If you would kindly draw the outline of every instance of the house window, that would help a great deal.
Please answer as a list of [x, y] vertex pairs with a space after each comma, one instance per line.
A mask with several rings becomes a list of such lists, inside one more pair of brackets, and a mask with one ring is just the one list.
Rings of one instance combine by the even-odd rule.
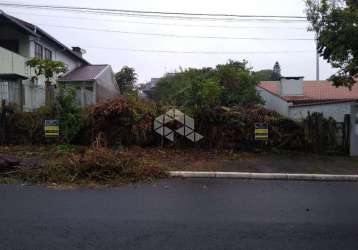
[[42, 59], [43, 59], [43, 46], [37, 43], [35, 43], [35, 57]]
[[0, 79], [0, 104], [4, 99], [7, 104], [9, 101], [9, 93], [8, 82], [6, 81], [1, 81]]
[[19, 105], [21, 105], [21, 84], [17, 81], [4, 80], [0, 80], [0, 102], [1, 104], [4, 99], [5, 101], [5, 103], [11, 103]]
[[44, 59], [48, 60], [52, 60], [52, 51], [46, 48], [44, 50]]

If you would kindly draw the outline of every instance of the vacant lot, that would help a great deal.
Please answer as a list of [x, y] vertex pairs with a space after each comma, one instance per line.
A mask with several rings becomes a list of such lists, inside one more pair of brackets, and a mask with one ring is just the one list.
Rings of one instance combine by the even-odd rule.
[[174, 170], [197, 171], [227, 171], [267, 173], [304, 173], [327, 174], [358, 174], [358, 159], [344, 156], [332, 156], [308, 154], [292, 152], [266, 152], [262, 153], [206, 150], [199, 149], [147, 148], [136, 147], [117, 149], [97, 149], [82, 147], [45, 146], [41, 147], [31, 146], [16, 146], [12, 147], [0, 147], [0, 156], [15, 157], [21, 161], [19, 168], [7, 169], [0, 169], [0, 182], [5, 183], [20, 181], [33, 183], [88, 184], [115, 185], [124, 183], [150, 180], [166, 177], [165, 171]]

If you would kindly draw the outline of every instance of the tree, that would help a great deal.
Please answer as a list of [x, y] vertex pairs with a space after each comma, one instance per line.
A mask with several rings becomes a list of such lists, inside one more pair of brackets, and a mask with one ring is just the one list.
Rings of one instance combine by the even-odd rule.
[[225, 64], [221, 65], [217, 65], [216, 70], [216, 77], [221, 86], [223, 86], [223, 90], [221, 96], [221, 104], [229, 106], [237, 105], [241, 105], [245, 106], [254, 104], [261, 103], [261, 99], [256, 90], [257, 80], [254, 75], [250, 68], [247, 67], [248, 62], [246, 60], [240, 61], [235, 61], [229, 60], [229, 62]]
[[270, 81], [271, 79], [271, 75], [272, 77], [273, 70], [269, 69], [262, 69], [264, 70], [260, 70], [253, 73], [256, 78], [258, 82], [263, 81]]
[[54, 77], [61, 73], [64, 73], [68, 71], [67, 67], [63, 62], [59, 61], [46, 60], [34, 57], [26, 62], [26, 65], [33, 69], [34, 69], [35, 73], [34, 79], [38, 79], [38, 77], [43, 76], [45, 77], [45, 100], [46, 106], [52, 105], [53, 103], [53, 99], [52, 82], [54, 79]]
[[281, 77], [281, 68], [279, 62], [276, 61], [276, 63], [274, 65], [272, 73], [270, 79], [272, 81], [279, 81]]
[[355, 78], [358, 73], [358, 0], [321, 0], [321, 3], [317, 0], [306, 0], [306, 9], [307, 17], [311, 24], [309, 30], [318, 33], [318, 51], [323, 58], [329, 62], [333, 67], [338, 69], [338, 72], [330, 78], [335, 86], [345, 86], [351, 88], [355, 83]]
[[168, 74], [157, 82], [156, 86], [150, 96], [155, 100], [160, 102], [163, 104], [186, 108], [195, 113], [196, 111], [206, 107], [211, 107], [218, 104], [221, 91], [221, 88], [217, 82], [212, 78], [212, 69], [207, 68], [199, 69], [192, 69], [190, 68], [174, 74]]
[[124, 94], [133, 91], [135, 83], [137, 80], [137, 74], [135, 73], [135, 69], [127, 66], [124, 66], [120, 71], [115, 74], [115, 78], [121, 93]]
[[165, 104], [188, 108], [195, 112], [200, 109], [220, 105], [226, 105], [230, 106], [235, 105], [248, 105], [261, 103], [261, 100], [256, 91], [257, 78], [248, 66], [246, 61], [230, 61], [228, 63], [216, 66], [216, 68], [188, 69], [173, 74], [169, 74], [159, 80], [156, 85], [150, 96], [155, 100]]

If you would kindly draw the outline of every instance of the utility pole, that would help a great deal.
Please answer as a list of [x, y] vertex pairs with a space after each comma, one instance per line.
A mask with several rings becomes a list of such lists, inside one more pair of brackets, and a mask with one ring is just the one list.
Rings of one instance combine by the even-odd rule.
[[317, 81], [320, 80], [320, 63], [319, 61], [320, 57], [318, 49], [318, 40], [319, 34], [320, 33], [316, 32], [316, 40], [315, 38], [316, 42], [316, 79]]
[[[319, 31], [317, 30], [315, 35], [316, 47], [316, 79], [317, 81], [320, 80], [320, 65], [319, 60], [320, 56], [319, 54], [318, 47]], [[320, 0], [318, 0], [318, 5], [320, 5]]]

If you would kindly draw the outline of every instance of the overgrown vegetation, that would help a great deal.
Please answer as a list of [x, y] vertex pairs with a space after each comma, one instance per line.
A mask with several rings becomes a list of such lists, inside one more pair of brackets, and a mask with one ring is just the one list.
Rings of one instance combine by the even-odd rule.
[[76, 138], [80, 132], [84, 125], [85, 121], [81, 109], [75, 102], [75, 88], [62, 88], [58, 97], [57, 98], [57, 102], [55, 107], [57, 116], [60, 121], [60, 128], [62, 141], [65, 143], [72, 143]]
[[[215, 68], [189, 69], [173, 74], [168, 74], [158, 82], [151, 96], [156, 102], [140, 100], [130, 94], [136, 78], [134, 71], [127, 69], [116, 75], [126, 95], [81, 109], [75, 102], [75, 90], [69, 87], [61, 88], [55, 102], [32, 112], [21, 112], [2, 104], [0, 128], [1, 142], [5, 144], [58, 145], [47, 156], [41, 156], [41, 166], [26, 168], [18, 168], [10, 173], [1, 176], [8, 180], [13, 179], [34, 183], [86, 183], [90, 182], [115, 183], [147, 180], [166, 176], [164, 168], [149, 161], [143, 161], [140, 152], [136, 155], [127, 153], [126, 148], [130, 146], [149, 147], [164, 145], [174, 148], [188, 149], [199, 148], [209, 151], [224, 150], [233, 151], [237, 150], [246, 151], [290, 150], [303, 152], [326, 153], [343, 153], [341, 143], [337, 137], [337, 123], [332, 119], [326, 119], [320, 114], [311, 114], [303, 121], [294, 121], [261, 107], [262, 101], [255, 89], [260, 77], [270, 77], [271, 81], [280, 78], [280, 65], [276, 63], [273, 70], [259, 73], [247, 68], [247, 61], [230, 61]], [[164, 141], [153, 130], [153, 122], [156, 117], [164, 113], [172, 106], [179, 108], [195, 119], [195, 129], [205, 137], [195, 145], [183, 136], [174, 143]], [[44, 137], [44, 123], [45, 119], [58, 119], [60, 123], [60, 137], [56, 139]], [[254, 141], [254, 125], [259, 122], [269, 124], [269, 140], [265, 142]], [[138, 152], [143, 150], [139, 147]]]
[[93, 183], [104, 184], [112, 184], [114, 185], [124, 183], [142, 181], [149, 181], [158, 178], [162, 178], [167, 176], [163, 168], [146, 163], [141, 160], [125, 154], [121, 152], [101, 147], [93, 147], [80, 152], [54, 153], [51, 158], [43, 161], [41, 165], [33, 168], [23, 167], [18, 167], [13, 171], [6, 171], [1, 173], [0, 168], [0, 177], [8, 179], [17, 180], [30, 183], [59, 184], [89, 184]]
[[146, 101], [139, 101], [132, 98], [117, 98], [110, 101], [98, 104], [89, 109], [88, 120], [91, 129], [92, 141], [96, 139], [100, 140], [101, 143], [107, 146], [136, 145], [144, 146], [145, 145], [153, 145], [154, 136], [152, 126], [154, 118], [159, 114], [159, 110], [155, 103]]
[[40, 108], [34, 112], [27, 112], [17, 111], [7, 106], [2, 111], [4, 117], [1, 123], [1, 129], [3, 132], [3, 141], [9, 144], [42, 144], [55, 141], [53, 140], [47, 140], [44, 135], [44, 121], [47, 119], [58, 119], [60, 122], [60, 138], [58, 138], [57, 142], [68, 143], [73, 143], [80, 135], [83, 129], [85, 129], [86, 117], [82, 109], [75, 104], [75, 90], [71, 88], [60, 89], [60, 94], [57, 96], [56, 101], [53, 105], [48, 105]]
[[[52, 142], [44, 138], [43, 123], [44, 119], [56, 117], [60, 118], [61, 136], [57, 142], [61, 143], [62, 152], [71, 151], [70, 144], [89, 145], [93, 143], [113, 148], [120, 148], [133, 145], [142, 146], [160, 146], [160, 138], [153, 130], [153, 120], [159, 115], [165, 112], [165, 108], [148, 101], [140, 101], [130, 98], [119, 98], [95, 105], [86, 110], [86, 115], [70, 103], [70, 95], [59, 101], [56, 109], [41, 109], [33, 113], [16, 112], [8, 116], [5, 141], [12, 144], [40, 144]], [[196, 122], [196, 129], [205, 137], [197, 146], [209, 149], [263, 150], [278, 149], [320, 153], [331, 152], [343, 152], [342, 143], [337, 137], [337, 123], [332, 119], [326, 119], [320, 114], [310, 114], [305, 120], [298, 122], [285, 118], [273, 111], [269, 111], [258, 105], [244, 106], [239, 105], [231, 107], [221, 106], [197, 109], [194, 117]], [[255, 142], [254, 137], [254, 125], [258, 122], [269, 123], [269, 141], [265, 143]], [[194, 147], [192, 143], [180, 137], [175, 144], [167, 142], [168, 145], [180, 147]]]
[[160, 79], [155, 88], [150, 94], [151, 98], [162, 104], [174, 106], [184, 109], [189, 110], [189, 112], [196, 113], [201, 110], [207, 108], [211, 108], [220, 105], [230, 106], [237, 105], [241, 105], [246, 106], [260, 103], [262, 102], [255, 88], [258, 82], [251, 69], [247, 67], [247, 61], [234, 61], [230, 60], [227, 64], [217, 65], [215, 69], [211, 68], [193, 69], [190, 68], [173, 74], [167, 74], [164, 78]]

